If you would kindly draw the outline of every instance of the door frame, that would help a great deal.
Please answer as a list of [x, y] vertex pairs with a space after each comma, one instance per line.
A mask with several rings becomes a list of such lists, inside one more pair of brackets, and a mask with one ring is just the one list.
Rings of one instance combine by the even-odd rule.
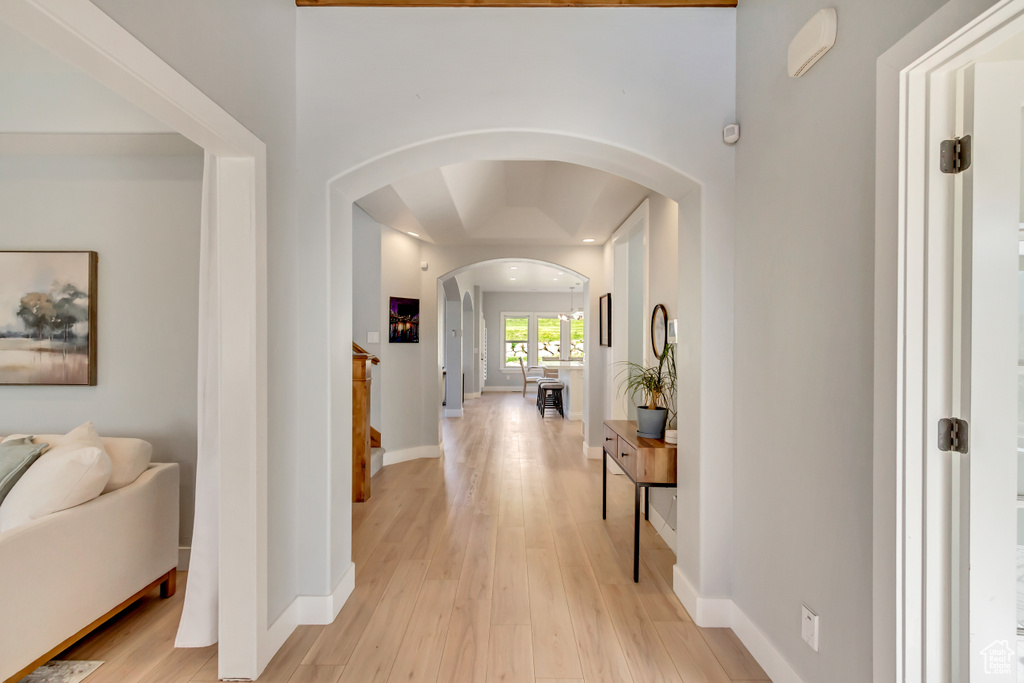
[[946, 482], [947, 471], [934, 466], [936, 411], [952, 399], [947, 389], [953, 365], [943, 363], [953, 350], [937, 343], [953, 325], [952, 277], [954, 185], [935, 173], [939, 141], [955, 135], [956, 73], [981, 55], [1024, 29], [1024, 0], [953, 0], [877, 60], [875, 323], [873, 588], [873, 680], [913, 683], [929, 680], [950, 680], [954, 649], [948, 595], [952, 586], [950, 544], [953, 503], [949, 496], [928, 495]]
[[[645, 199], [610, 237], [612, 268], [611, 288], [613, 293], [612, 300], [612, 339], [616, 341], [611, 348], [611, 361], [608, 365], [607, 390], [607, 414], [613, 419], [627, 419], [629, 397], [618, 391], [621, 380], [619, 363], [629, 360], [628, 326], [630, 309], [629, 298], [629, 261], [628, 252], [623, 265], [619, 250], [627, 247], [628, 242], [638, 234], [642, 234], [643, 264], [643, 316], [650, 310], [650, 199]], [[643, 325], [643, 359], [648, 362], [650, 343], [648, 327]], [[626, 281], [620, 278], [626, 273]]]
[[221, 294], [231, 302], [220, 302], [220, 323], [217, 331], [219, 403], [217, 424], [213, 427], [218, 435], [219, 582], [218, 665], [220, 679], [256, 679], [297, 624], [283, 618], [268, 624], [267, 601], [267, 407], [266, 149], [264, 143], [213, 101], [88, 0], [3, 0], [0, 4], [0, 20], [78, 68], [206, 151], [208, 165], [216, 168], [215, 179], [204, 179], [212, 208], [208, 219], [218, 241], [216, 255]]

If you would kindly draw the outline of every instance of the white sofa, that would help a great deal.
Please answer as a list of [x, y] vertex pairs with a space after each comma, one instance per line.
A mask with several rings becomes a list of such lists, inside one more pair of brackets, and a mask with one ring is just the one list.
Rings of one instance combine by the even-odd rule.
[[[179, 465], [153, 463], [132, 483], [76, 507], [62, 510], [0, 534], [0, 681], [12, 682], [55, 655], [159, 584], [165, 598], [174, 592], [178, 549], [179, 503]], [[104, 449], [112, 453], [130, 440], [103, 438]]]

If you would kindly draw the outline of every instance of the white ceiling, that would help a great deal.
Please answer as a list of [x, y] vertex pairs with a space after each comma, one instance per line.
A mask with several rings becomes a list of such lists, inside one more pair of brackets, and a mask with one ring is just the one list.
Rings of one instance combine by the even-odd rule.
[[462, 244], [500, 245], [509, 244], [578, 245], [588, 238], [601, 245], [651, 192], [647, 188], [612, 174], [579, 165], [550, 161], [472, 161], [446, 166], [400, 180], [360, 199], [357, 204], [378, 222], [401, 231], [416, 233], [421, 239], [441, 245]]
[[581, 305], [584, 279], [573, 273], [553, 266], [532, 261], [501, 260], [475, 265], [460, 273], [457, 278], [464, 290], [477, 286], [483, 291], [520, 292], [566, 292], [566, 304], [568, 305], [569, 286], [575, 287], [577, 305]]

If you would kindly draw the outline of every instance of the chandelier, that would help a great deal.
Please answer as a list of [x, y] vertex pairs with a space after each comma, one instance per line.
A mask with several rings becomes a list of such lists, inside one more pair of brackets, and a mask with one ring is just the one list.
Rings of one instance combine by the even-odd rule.
[[583, 312], [582, 308], [578, 309], [574, 308], [574, 287], [570, 287], [570, 304], [568, 312], [560, 314], [559, 318], [564, 321], [575, 320], [581, 320], [583, 317]]

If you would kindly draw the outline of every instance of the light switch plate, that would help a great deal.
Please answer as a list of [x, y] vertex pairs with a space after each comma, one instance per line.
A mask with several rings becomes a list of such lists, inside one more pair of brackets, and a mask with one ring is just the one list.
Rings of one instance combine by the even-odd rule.
[[367, 332], [367, 344], [376, 344], [380, 343], [380, 332]]
[[802, 611], [801, 634], [803, 639], [814, 651], [818, 652], [819, 630], [819, 617], [810, 610], [807, 606], [803, 606]]

